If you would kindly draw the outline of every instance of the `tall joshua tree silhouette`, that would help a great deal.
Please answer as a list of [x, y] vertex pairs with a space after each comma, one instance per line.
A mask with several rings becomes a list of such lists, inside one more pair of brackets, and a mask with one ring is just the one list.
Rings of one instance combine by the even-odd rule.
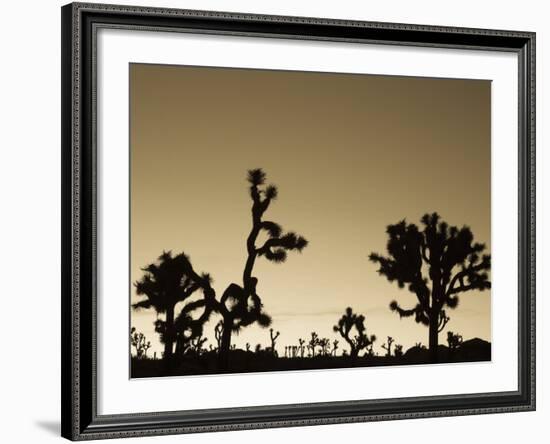
[[416, 322], [429, 327], [429, 348], [432, 363], [437, 361], [438, 336], [449, 320], [444, 308], [455, 309], [459, 301], [459, 294], [474, 290], [483, 290], [491, 288], [488, 273], [491, 266], [491, 257], [487, 254], [480, 255], [485, 249], [485, 244], [474, 242], [473, 232], [467, 227], [457, 228], [442, 221], [437, 213], [423, 215], [421, 219], [422, 229], [413, 224], [407, 224], [405, 220], [387, 227], [388, 240], [387, 247], [388, 256], [371, 253], [369, 257], [372, 262], [379, 264], [378, 273], [386, 277], [390, 282], [397, 281], [399, 288], [405, 287], [417, 297], [418, 303], [412, 308], [403, 308], [395, 301], [390, 302], [390, 309], [402, 317], [414, 317]]
[[[206, 298], [190, 301], [193, 294], [201, 288], [201, 282], [188, 273], [189, 259], [183, 253], [173, 256], [170, 251], [160, 254], [157, 263], [153, 263], [142, 269], [144, 273], [143, 277], [135, 283], [137, 295], [146, 297], [132, 306], [135, 310], [152, 308], [159, 314], [165, 314], [165, 320], [157, 319], [155, 323], [155, 329], [160, 335], [160, 340], [164, 345], [164, 359], [167, 363], [173, 355], [174, 344], [179, 333], [189, 340], [202, 333], [202, 325], [208, 318], [212, 309], [212, 304], [208, 304]], [[187, 301], [176, 320], [175, 313], [176, 304]], [[193, 312], [201, 307], [205, 309], [199, 317], [193, 319]], [[200, 279], [209, 279], [208, 275], [203, 275]]]
[[354, 313], [351, 307], [347, 307], [344, 313], [336, 325], [333, 326], [333, 331], [339, 333], [350, 346], [350, 356], [352, 359], [356, 359], [360, 351], [366, 348], [376, 340], [376, 335], [371, 335], [370, 337], [366, 334], [365, 317]]
[[[263, 219], [264, 215], [272, 203], [278, 196], [278, 191], [275, 185], [266, 185], [266, 175], [262, 169], [253, 169], [248, 171], [247, 181], [250, 185], [249, 190], [252, 201], [252, 227], [246, 242], [247, 257], [242, 275], [242, 286], [234, 283], [230, 284], [222, 295], [219, 305], [219, 311], [223, 319], [223, 330], [220, 354], [220, 364], [222, 368], [227, 368], [228, 362], [228, 353], [231, 342], [231, 334], [239, 331], [243, 328], [256, 322], [263, 327], [268, 327], [271, 323], [271, 317], [264, 312], [262, 301], [256, 290], [258, 279], [252, 275], [256, 259], [263, 257], [272, 262], [281, 263], [286, 260], [288, 251], [296, 251], [301, 252], [307, 245], [307, 240], [293, 232], [283, 233], [282, 227], [275, 222]], [[267, 240], [261, 245], [257, 245], [258, 236], [264, 231], [267, 235]]]
[[[237, 333], [244, 327], [257, 323], [263, 327], [269, 327], [271, 323], [271, 317], [263, 311], [263, 305], [260, 297], [257, 292], [258, 279], [253, 276], [253, 269], [257, 259], [263, 257], [272, 262], [281, 263], [286, 260], [288, 251], [296, 251], [300, 252], [308, 245], [306, 239], [292, 232], [283, 233], [282, 227], [276, 223], [262, 218], [272, 203], [277, 197], [278, 192], [275, 185], [265, 185], [266, 175], [262, 169], [248, 170], [247, 180], [250, 185], [249, 189], [252, 202], [251, 214], [252, 218], [252, 227], [246, 242], [247, 257], [242, 276], [242, 285], [231, 283], [226, 289], [219, 300], [215, 299], [215, 292], [208, 277], [200, 276], [195, 272], [189, 262], [189, 269], [185, 271], [202, 287], [205, 295], [210, 295], [207, 300], [215, 300], [215, 310], [221, 314], [223, 325], [220, 344], [219, 357], [219, 363], [220, 369], [227, 369], [232, 333]], [[267, 238], [261, 245], [257, 245], [258, 238], [261, 232], [267, 233]]]

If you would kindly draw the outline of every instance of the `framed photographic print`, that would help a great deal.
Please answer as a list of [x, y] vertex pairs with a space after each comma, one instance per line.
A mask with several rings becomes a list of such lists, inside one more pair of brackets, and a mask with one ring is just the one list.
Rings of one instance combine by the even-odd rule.
[[62, 436], [74, 440], [534, 410], [535, 406], [535, 68], [535, 34], [522, 32], [74, 3], [62, 8], [62, 197], [63, 208], [62, 281]]

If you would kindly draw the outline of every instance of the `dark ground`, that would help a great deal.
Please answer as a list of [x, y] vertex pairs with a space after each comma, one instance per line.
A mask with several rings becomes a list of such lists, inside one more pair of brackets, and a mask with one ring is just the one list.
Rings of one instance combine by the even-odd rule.
[[[413, 365], [430, 363], [429, 350], [422, 348], [412, 347], [400, 357], [390, 356], [359, 357], [353, 362], [349, 356], [316, 356], [312, 358], [293, 358], [277, 357], [268, 352], [263, 351], [259, 353], [249, 352], [239, 349], [231, 351], [230, 358], [230, 368], [226, 371], [218, 371], [218, 357], [216, 352], [209, 351], [200, 355], [190, 354], [175, 359], [170, 369], [167, 369], [162, 360], [132, 358], [132, 378], [230, 373], [323, 369], [399, 365]], [[438, 351], [438, 359], [439, 363], [491, 361], [491, 343], [475, 338], [464, 342], [458, 349], [452, 351], [444, 345], [440, 345]]]

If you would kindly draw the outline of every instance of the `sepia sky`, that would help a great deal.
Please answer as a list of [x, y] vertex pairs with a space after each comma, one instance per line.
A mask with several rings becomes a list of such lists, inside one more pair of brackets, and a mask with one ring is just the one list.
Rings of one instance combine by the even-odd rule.
[[[418, 224], [423, 213], [437, 211], [450, 225], [470, 225], [476, 240], [490, 246], [490, 81], [462, 80], [132, 64], [130, 68], [131, 204], [131, 282], [142, 278], [140, 269], [157, 258], [163, 250], [186, 251], [196, 270], [210, 272], [219, 296], [230, 282], [240, 283], [246, 255], [245, 241], [251, 227], [251, 203], [245, 178], [248, 169], [262, 167], [269, 182], [278, 185], [280, 195], [264, 216], [308, 238], [309, 245], [301, 254], [291, 252], [283, 265], [259, 259], [254, 271], [265, 309], [273, 318], [273, 328], [281, 333], [276, 345], [279, 352], [315, 331], [322, 337], [337, 338], [332, 328], [348, 305], [366, 316], [367, 333], [378, 335], [375, 350], [382, 354], [381, 343], [389, 334], [406, 349], [417, 342], [428, 343], [428, 329], [409, 318], [401, 320], [387, 308], [393, 298], [409, 309], [417, 302], [414, 295], [376, 274], [377, 265], [368, 261], [369, 252], [385, 253], [386, 226], [404, 219]], [[448, 330], [470, 337], [491, 338], [491, 295], [489, 291], [462, 293], [457, 310], [448, 310], [451, 319], [439, 340], [443, 344]], [[161, 347], [153, 327], [156, 313], [147, 310], [131, 313], [131, 324], [145, 333], [160, 357]], [[243, 349], [245, 343], [269, 345], [269, 331], [254, 325], [233, 336], [233, 342]], [[215, 315], [204, 331], [214, 346], [213, 327], [218, 319]], [[138, 300], [131, 284], [131, 302]]]

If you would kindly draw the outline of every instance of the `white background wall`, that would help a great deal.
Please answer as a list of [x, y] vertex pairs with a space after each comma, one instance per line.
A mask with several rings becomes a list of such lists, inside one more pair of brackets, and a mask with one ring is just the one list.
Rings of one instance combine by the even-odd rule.
[[[64, 3], [56, 0], [22, 1], [3, 2], [0, 12], [0, 222], [0, 357], [0, 435], [3, 442], [45, 443], [59, 440], [60, 382], [60, 286], [59, 282], [60, 268], [60, 136], [60, 6]], [[118, 3], [288, 15], [298, 15], [395, 22], [524, 30], [537, 32], [538, 214], [538, 284], [538, 412], [315, 427], [251, 431], [126, 440], [140, 442], [173, 442], [214, 443], [221, 439], [229, 443], [322, 441], [396, 442], [401, 440], [428, 443], [500, 442], [547, 442], [546, 420], [550, 420], [550, 392], [544, 378], [549, 330], [544, 321], [550, 314], [544, 295], [549, 283], [545, 278], [545, 257], [550, 246], [542, 227], [549, 218], [550, 205], [543, 205], [550, 181], [543, 177], [543, 172], [550, 169], [550, 157], [544, 153], [546, 110], [550, 100], [543, 76], [550, 52], [550, 17], [542, 0], [496, 1], [464, 0], [457, 2], [414, 0], [357, 2], [345, 0], [332, 1], [252, 0], [198, 0], [128, 1], [118, 0]]]

